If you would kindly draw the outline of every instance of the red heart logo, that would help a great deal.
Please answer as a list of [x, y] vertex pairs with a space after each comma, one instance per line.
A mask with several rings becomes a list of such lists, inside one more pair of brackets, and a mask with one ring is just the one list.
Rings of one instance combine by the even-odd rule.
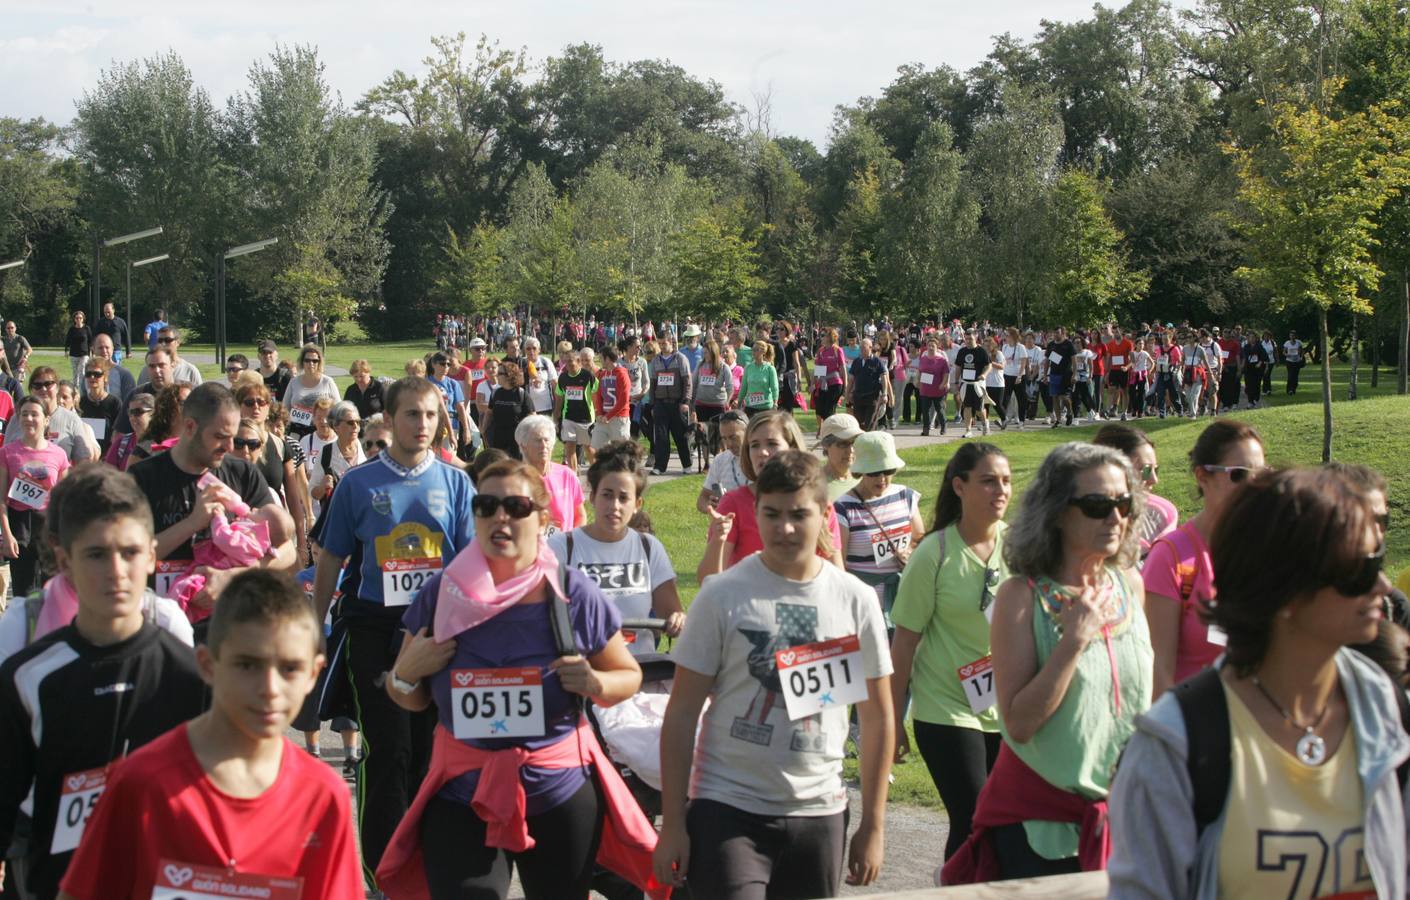
[[796, 652], [789, 650], [791, 651], [784, 651], [779, 653], [779, 661], [786, 667], [793, 665], [796, 659]]
[[81, 788], [86, 783], [87, 779], [86, 775], [80, 774], [67, 776], [67, 784], [71, 792]]
[[455, 672], [454, 677], [455, 681], [462, 687], [468, 686], [473, 682], [474, 678], [473, 674], [468, 672]]

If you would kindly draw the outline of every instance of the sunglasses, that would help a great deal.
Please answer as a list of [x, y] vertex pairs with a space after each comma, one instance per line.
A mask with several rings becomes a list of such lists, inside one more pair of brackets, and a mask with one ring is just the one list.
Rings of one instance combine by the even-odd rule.
[[370, 451], [375, 448], [380, 451], [386, 449], [388, 446], [388, 442], [384, 440], [370, 440], [362, 442], [363, 449], [366, 451]]
[[139, 407], [129, 408], [128, 411], [129, 416], [149, 415], [154, 411], [151, 407], [140, 406]]
[[1140, 476], [1143, 481], [1152, 481], [1158, 478], [1159, 472], [1159, 464], [1146, 464], [1141, 467], [1140, 472]]
[[863, 473], [864, 477], [889, 478], [894, 477], [898, 470], [896, 469], [888, 469], [869, 473]]
[[269, 406], [269, 401], [255, 397], [249, 397], [242, 401], [242, 405], [246, 407], [265, 407]]
[[1107, 518], [1113, 510], [1118, 511], [1123, 519], [1129, 517], [1131, 511], [1133, 499], [1131, 494], [1127, 493], [1114, 497], [1103, 494], [1090, 494], [1075, 498], [1069, 501], [1070, 505], [1076, 506], [1085, 517], [1096, 520], [1102, 520]]
[[46, 390], [54, 387], [57, 382], [52, 380], [48, 380], [44, 381], [39, 381], [31, 382], [31, 390]]
[[244, 367], [236, 366], [232, 366], [225, 369], [227, 374], [238, 374], [246, 370]]
[[471, 501], [472, 512], [479, 518], [489, 518], [497, 514], [501, 506], [510, 517], [516, 519], [523, 519], [535, 512], [537, 508], [532, 499], [526, 496], [514, 495], [503, 497], [478, 493]]
[[84, 374], [87, 379], [97, 379], [102, 378], [104, 373], [100, 371], [86, 371]]
[[321, 358], [310, 357], [306, 357], [301, 361], [303, 365], [314, 364], [318, 364], [322, 362]]
[[359, 419], [345, 419], [337, 423], [338, 426], [351, 424], [360, 428], [363, 422]]
[[258, 439], [248, 439], [237, 438], [232, 442], [237, 449], [257, 450], [261, 446], [262, 442]]
[[1386, 554], [1386, 548], [1383, 543], [1378, 551], [1363, 558], [1357, 570], [1352, 574], [1343, 576], [1332, 582], [1332, 587], [1339, 593], [1346, 597], [1359, 597], [1370, 593], [1375, 587], [1381, 575]]
[[176, 338], [172, 337], [158, 337], [158, 343], [164, 344], [168, 343], [172, 343], [176, 341]]
[[1232, 484], [1240, 484], [1252, 475], [1255, 475], [1263, 469], [1244, 466], [1228, 466], [1205, 464], [1200, 467], [1209, 473], [1227, 473]]

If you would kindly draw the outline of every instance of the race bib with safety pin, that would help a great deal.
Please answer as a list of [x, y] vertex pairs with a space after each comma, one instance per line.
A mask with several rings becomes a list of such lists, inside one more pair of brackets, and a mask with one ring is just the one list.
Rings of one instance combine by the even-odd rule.
[[746, 406], [757, 408], [763, 406], [765, 402], [765, 394], [762, 392], [752, 392], [746, 395]]
[[50, 494], [49, 490], [33, 482], [21, 477], [15, 477], [12, 481], [7, 497], [30, 509], [41, 511], [47, 508]]
[[775, 652], [779, 678], [789, 719], [795, 720], [817, 714], [827, 709], [862, 702], [868, 697], [859, 638], [855, 634], [844, 637], [797, 646]]
[[443, 562], [441, 558], [409, 559], [392, 558], [381, 563], [382, 572], [384, 605], [389, 607], [409, 605], [423, 586], [442, 570]]
[[290, 419], [291, 423], [302, 427], [313, 427], [313, 409], [308, 407], [300, 406], [294, 406], [290, 411]]
[[65, 776], [62, 782], [58, 811], [49, 853], [54, 855], [75, 850], [80, 842], [86, 825], [100, 796], [105, 788], [107, 769], [104, 767]]
[[933, 384], [934, 380], [934, 374], [929, 372], [924, 372], [920, 374], [920, 383], [927, 385]]
[[160, 560], [156, 562], [155, 577], [155, 592], [162, 597], [170, 597], [173, 584], [182, 574], [190, 563], [190, 560]]
[[159, 862], [151, 900], [203, 900], [207, 898], [258, 898], [262, 900], [301, 900], [304, 879], [300, 877], [271, 876], [196, 865], [164, 859]]
[[958, 668], [957, 673], [967, 700], [972, 711], [977, 714], [982, 714], [994, 706], [996, 699], [992, 666], [992, 654]]
[[871, 535], [872, 553], [876, 564], [880, 566], [892, 561], [898, 552], [909, 549], [911, 541], [911, 535], [909, 530], [896, 530], [888, 533], [876, 532]]
[[488, 669], [456, 669], [451, 672], [451, 701], [453, 716], [453, 734], [457, 739], [528, 738], [542, 737], [545, 733], [543, 688], [540, 670], [535, 667]]

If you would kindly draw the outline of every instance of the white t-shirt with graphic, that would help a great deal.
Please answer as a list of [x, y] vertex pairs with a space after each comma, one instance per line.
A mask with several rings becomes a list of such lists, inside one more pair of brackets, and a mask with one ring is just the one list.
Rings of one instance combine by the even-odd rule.
[[[652, 618], [652, 595], [655, 589], [677, 579], [667, 552], [655, 535], [644, 535], [630, 529], [620, 541], [609, 543], [597, 541], [580, 528], [573, 531], [573, 543], [571, 559], [567, 547], [567, 533], [559, 532], [548, 537], [548, 545], [560, 562], [578, 569], [590, 578], [616, 607], [623, 618]], [[655, 635], [649, 631], [643, 630], [627, 636], [634, 654], [655, 652]]]
[[854, 576], [824, 563], [810, 582], [795, 582], [770, 571], [757, 553], [705, 581], [688, 614], [685, 629], [672, 654], [678, 665], [715, 679], [697, 740], [689, 796], [714, 800], [748, 812], [769, 816], [829, 816], [845, 810], [848, 801], [841, 770], [848, 727], [848, 711], [842, 704], [794, 721], [788, 716], [774, 655], [775, 651], [855, 635], [859, 640], [864, 679], [877, 678], [892, 672], [884, 620], [874, 591]]

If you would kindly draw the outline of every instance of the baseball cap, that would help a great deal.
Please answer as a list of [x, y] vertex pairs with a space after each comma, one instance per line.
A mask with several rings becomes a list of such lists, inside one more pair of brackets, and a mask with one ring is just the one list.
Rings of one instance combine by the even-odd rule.
[[481, 349], [487, 347], [486, 343], [483, 339], [476, 337], [469, 342], [467, 346], [470, 349]]
[[277, 350], [277, 345], [273, 340], [267, 339], [263, 339], [257, 345], [257, 350], [260, 352], [272, 352]]
[[860, 426], [859, 422], [854, 416], [844, 413], [840, 413], [829, 417], [824, 421], [819, 436], [820, 442], [844, 442], [854, 440], [864, 433]]

